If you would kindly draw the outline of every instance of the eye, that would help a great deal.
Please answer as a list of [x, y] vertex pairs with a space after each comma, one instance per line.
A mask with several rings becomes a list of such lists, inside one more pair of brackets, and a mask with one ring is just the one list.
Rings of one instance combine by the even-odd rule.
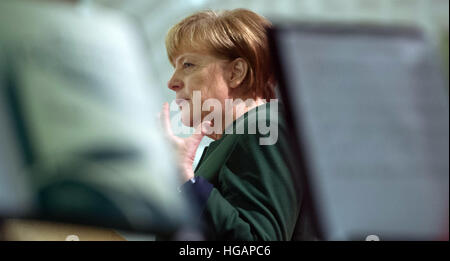
[[193, 64], [188, 62], [184, 62], [186, 63], [183, 63], [183, 68], [187, 68], [192, 67], [195, 65]]

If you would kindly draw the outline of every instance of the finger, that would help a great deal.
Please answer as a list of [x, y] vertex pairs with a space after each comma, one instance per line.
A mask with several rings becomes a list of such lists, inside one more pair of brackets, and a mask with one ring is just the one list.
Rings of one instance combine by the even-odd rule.
[[169, 104], [166, 102], [165, 102], [162, 107], [161, 116], [160, 118], [163, 129], [165, 132], [169, 137], [173, 137], [174, 136], [172, 131], [170, 119]]

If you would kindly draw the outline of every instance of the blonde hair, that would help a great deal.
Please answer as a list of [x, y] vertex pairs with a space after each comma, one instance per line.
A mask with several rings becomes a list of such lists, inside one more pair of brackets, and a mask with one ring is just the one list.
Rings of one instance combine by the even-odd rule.
[[243, 9], [235, 9], [233, 10], [216, 12], [209, 10], [195, 13], [187, 17], [175, 25], [168, 31], [165, 42], [169, 60], [173, 64], [176, 57], [186, 50], [192, 50], [205, 51], [212, 55], [229, 60], [233, 60], [240, 57], [244, 59], [248, 64], [249, 69], [243, 83], [246, 89], [244, 93], [250, 93], [255, 97], [261, 97], [267, 99], [275, 98], [275, 78], [271, 67], [270, 54], [266, 29], [271, 27], [271, 23], [263, 17], [249, 10]]

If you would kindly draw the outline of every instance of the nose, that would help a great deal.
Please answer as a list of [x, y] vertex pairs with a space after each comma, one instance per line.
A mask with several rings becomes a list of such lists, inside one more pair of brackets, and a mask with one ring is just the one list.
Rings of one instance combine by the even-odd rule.
[[177, 92], [178, 91], [184, 87], [182, 80], [177, 77], [176, 73], [175, 72], [168, 82], [168, 88], [172, 90], [173, 91]]

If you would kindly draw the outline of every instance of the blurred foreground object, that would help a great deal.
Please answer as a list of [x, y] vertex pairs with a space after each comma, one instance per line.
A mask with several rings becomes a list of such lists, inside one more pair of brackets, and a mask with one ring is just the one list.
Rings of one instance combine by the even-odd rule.
[[449, 98], [439, 58], [421, 33], [417, 29], [363, 25], [309, 24], [280, 26], [270, 32], [280, 83], [282, 97], [287, 107], [288, 117], [296, 136], [300, 163], [299, 168], [310, 197], [313, 202], [316, 224], [324, 239], [329, 240], [435, 240], [448, 239], [449, 173]]
[[138, 30], [128, 18], [112, 11], [91, 10], [88, 14], [64, 3], [28, 1], [1, 1], [0, 6], [0, 212], [0, 217], [26, 217], [166, 234], [171, 234], [190, 221], [190, 212], [184, 199], [178, 197], [176, 189], [179, 184], [172, 158], [172, 154], [155, 122], [162, 100], [158, 97], [159, 90], [153, 89], [147, 77], [149, 68], [146, 59], [145, 48]]
[[77, 225], [31, 220], [10, 219], [5, 221], [3, 225], [3, 239], [11, 241], [126, 241], [123, 237], [114, 231], [109, 229], [102, 229], [91, 227]]

